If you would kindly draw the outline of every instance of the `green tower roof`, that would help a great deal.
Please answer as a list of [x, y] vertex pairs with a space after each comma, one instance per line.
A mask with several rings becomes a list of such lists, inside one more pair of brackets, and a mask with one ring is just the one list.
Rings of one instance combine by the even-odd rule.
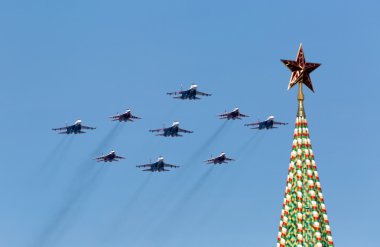
[[313, 151], [311, 144], [306, 116], [303, 103], [304, 97], [302, 89], [303, 83], [314, 92], [309, 73], [321, 65], [316, 63], [306, 63], [301, 44], [295, 61], [281, 60], [292, 72], [288, 90], [296, 84], [299, 84], [298, 99], [298, 109], [294, 132], [294, 136], [287, 179], [280, 224], [277, 241], [277, 247], [332, 247], [334, 246], [325, 204]]
[[327, 214], [316, 164], [314, 160], [314, 154], [312, 150], [306, 118], [297, 116], [294, 133], [294, 137], [291, 154], [284, 200], [279, 230], [277, 247], [334, 247], [331, 232]]

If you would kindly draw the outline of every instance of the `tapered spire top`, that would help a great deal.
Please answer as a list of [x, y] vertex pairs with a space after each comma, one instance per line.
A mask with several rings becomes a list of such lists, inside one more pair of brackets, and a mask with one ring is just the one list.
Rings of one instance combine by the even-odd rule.
[[306, 62], [302, 46], [302, 44], [300, 44], [296, 59], [295, 61], [289, 60], [281, 60], [291, 71], [292, 73], [288, 87], [288, 90], [294, 86], [294, 85], [299, 84], [299, 88], [298, 99], [299, 103], [298, 112], [297, 116], [301, 116], [306, 117], [304, 109], [303, 104], [304, 97], [302, 89], [302, 84], [304, 84], [314, 93], [313, 83], [312, 85], [311, 79], [309, 74], [322, 64], [316, 63], [308, 63]]

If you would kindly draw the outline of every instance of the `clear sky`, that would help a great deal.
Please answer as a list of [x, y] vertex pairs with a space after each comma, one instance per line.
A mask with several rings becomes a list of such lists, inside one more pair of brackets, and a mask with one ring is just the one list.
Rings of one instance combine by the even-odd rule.
[[[336, 246], [353, 247], [378, 247], [379, 199], [379, 89], [380, 2], [376, 1], [192, 1], [175, 0], [149, 1], [73, 1], [28, 1], [16, 0], [0, 2], [0, 105], [1, 112], [0, 245], [8, 247], [111, 247], [131, 246], [144, 247], [275, 246], [292, 142], [293, 129], [297, 107], [296, 90], [286, 91], [290, 72], [279, 59], [294, 59], [302, 41], [307, 61], [323, 63], [311, 76], [316, 93], [305, 92], [305, 103], [312, 143]], [[165, 93], [187, 87], [196, 82], [200, 90], [214, 94], [197, 102], [174, 100]], [[182, 167], [166, 173], [144, 173], [134, 166], [155, 160], [161, 154], [170, 162]], [[65, 136], [54, 133], [50, 128], [59, 127], [78, 119], [98, 129], [79, 136]], [[149, 129], [167, 126], [177, 119], [183, 128], [195, 131], [182, 138], [161, 138], [149, 133]], [[265, 118], [269, 115], [291, 124], [272, 131], [251, 131], [242, 124]], [[90, 159], [113, 149], [127, 158], [118, 164], [105, 166]], [[201, 161], [223, 151], [237, 160], [229, 165], [210, 168]], [[251, 118], [246, 120], [224, 123], [215, 116], [237, 106]], [[143, 120], [120, 125], [106, 118], [128, 108]]]

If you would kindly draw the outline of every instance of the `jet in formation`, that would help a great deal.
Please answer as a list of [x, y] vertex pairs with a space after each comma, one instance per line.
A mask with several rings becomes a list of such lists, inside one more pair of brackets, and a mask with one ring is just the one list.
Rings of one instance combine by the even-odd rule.
[[177, 168], [180, 166], [168, 164], [164, 162], [164, 157], [160, 156], [157, 160], [156, 162], [148, 164], [142, 165], [138, 165], [135, 167], [142, 168], [148, 168], [141, 171], [159, 172], [171, 171], [167, 169], [164, 168]]
[[266, 119], [268, 120], [262, 121], [261, 122], [259, 121], [254, 123], [246, 124], [244, 125], [247, 126], [257, 126], [252, 128], [250, 129], [260, 129], [258, 130], [266, 129], [279, 128], [274, 125], [286, 125], [289, 123], [278, 122], [274, 121], [274, 116], [270, 116]]
[[239, 110], [239, 108], [235, 107], [237, 108], [235, 108], [230, 112], [228, 112], [218, 115], [220, 119], [225, 119], [230, 120], [230, 119], [234, 120], [237, 119], [241, 119], [243, 117], [250, 117], [247, 115], [241, 114]]
[[198, 85], [194, 84], [192, 84], [188, 90], [183, 90], [174, 92], [166, 93], [169, 95], [179, 95], [181, 96], [177, 96], [173, 97], [173, 98], [185, 100], [185, 99], [194, 100], [198, 100], [202, 98], [196, 96], [211, 96], [211, 94], [201, 92], [197, 89]]
[[119, 161], [121, 159], [125, 159], [125, 157], [120, 156], [116, 155], [116, 152], [112, 150], [109, 154], [95, 158], [96, 161], [99, 162], [108, 162]]
[[161, 132], [160, 134], [156, 134], [157, 136], [172, 137], [181, 137], [183, 136], [179, 134], [179, 132], [186, 133], [193, 133], [193, 131], [191, 131], [179, 128], [179, 122], [173, 122], [172, 126], [167, 128], [163, 127], [165, 128], [149, 130], [151, 132]]
[[217, 164], [228, 163], [228, 161], [234, 161], [234, 159], [230, 158], [229, 159], [223, 151], [220, 155], [214, 158], [213, 158], [203, 161], [207, 163], [205, 164]]
[[72, 125], [59, 128], [54, 128], [51, 130], [58, 131], [62, 131], [58, 133], [61, 134], [78, 134], [87, 133], [81, 130], [85, 129], [88, 130], [93, 130], [97, 128], [93, 127], [90, 127], [82, 125], [82, 121], [80, 120], [78, 120]]
[[122, 122], [122, 121], [126, 122], [129, 121], [133, 122], [134, 120], [132, 119], [140, 119], [142, 118], [132, 115], [132, 114], [130, 109], [129, 109], [125, 111], [126, 112], [122, 114], [118, 114], [113, 116], [108, 117], [112, 119], [112, 121], [117, 121]]

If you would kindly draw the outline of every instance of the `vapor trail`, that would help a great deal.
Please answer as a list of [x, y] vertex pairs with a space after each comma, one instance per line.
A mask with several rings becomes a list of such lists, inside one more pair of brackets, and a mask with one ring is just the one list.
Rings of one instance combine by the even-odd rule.
[[207, 151], [210, 146], [218, 140], [218, 137], [220, 137], [220, 134], [225, 130], [229, 123], [226, 121], [224, 121], [222, 125], [219, 126], [206, 140], [191, 156], [185, 163], [184, 169], [195, 163], [195, 161]]
[[102, 167], [100, 167], [86, 179], [81, 181], [81, 186], [79, 187], [74, 186], [70, 189], [69, 193], [66, 193], [65, 200], [61, 205], [58, 211], [53, 215], [49, 221], [45, 226], [43, 231], [33, 244], [34, 247], [53, 246], [57, 241], [60, 236], [60, 232], [64, 231], [64, 222], [73, 210], [77, 206], [77, 202], [84, 193], [90, 191], [91, 185], [100, 176], [102, 171]]
[[238, 150], [234, 155], [234, 157], [238, 158], [238, 156], [239, 156], [243, 153], [249, 148], [251, 143], [252, 143], [252, 141], [256, 139], [256, 137], [261, 133], [257, 132], [251, 136], [244, 144], [240, 146]]
[[[32, 245], [36, 247], [52, 246], [66, 230], [64, 226], [64, 220], [68, 218], [74, 209], [79, 206], [79, 202], [82, 197], [94, 190], [96, 186], [104, 175], [104, 165], [95, 164], [92, 160], [88, 160], [81, 164], [69, 187], [63, 197], [63, 201], [59, 209], [52, 216], [43, 229], [40, 235]], [[93, 156], [109, 145], [111, 140], [117, 135], [120, 126], [118, 122], [101, 141], [92, 153]]]
[[59, 167], [59, 165], [63, 163], [66, 158], [72, 142], [74, 137], [70, 136], [69, 137], [65, 137], [55, 146], [53, 150], [45, 160], [39, 168], [37, 174], [34, 175], [32, 179], [33, 183], [38, 182], [37, 186], [45, 186], [52, 180], [54, 173]]
[[[213, 167], [210, 167], [201, 177], [196, 180], [193, 184], [184, 194], [183, 198], [178, 201], [175, 207], [171, 210], [172, 214], [167, 217], [165, 221], [169, 221], [169, 219], [173, 219], [173, 218], [177, 219], [179, 215], [182, 215], [184, 209], [188, 204], [196, 195], [198, 192], [203, 186], [208, 179], [211, 174], [213, 170]], [[164, 246], [166, 240], [162, 240], [160, 243], [156, 242], [156, 246]], [[181, 226], [179, 222], [176, 226], [177, 228]]]
[[45, 160], [44, 160], [39, 168], [39, 172], [40, 172], [46, 168], [58, 155], [62, 150], [66, 143], [68, 138], [63, 137], [55, 146], [52, 150], [48, 155]]
[[201, 177], [197, 179], [184, 195], [183, 197], [184, 197], [178, 204], [175, 210], [173, 211], [180, 211], [183, 207], [187, 205], [187, 201], [188, 203], [196, 194], [199, 190], [204, 184], [207, 180], [208, 178], [211, 174], [213, 170], [213, 167], [210, 167]]
[[243, 159], [247, 157], [248, 155], [252, 155], [258, 147], [259, 145], [262, 141], [268, 131], [261, 131], [264, 132], [259, 134], [255, 144], [255, 146], [254, 146], [250, 148], [251, 147], [248, 145], [244, 150], [244, 151], [248, 151], [248, 147], [249, 149], [250, 147], [249, 151], [251, 152], [247, 152], [243, 153], [242, 151], [242, 156], [241, 158]]
[[151, 180], [152, 175], [151, 173], [147, 175], [147, 176], [142, 182], [133, 194], [128, 198], [128, 202], [125, 204], [119, 216], [114, 223], [110, 226], [107, 234], [104, 238], [102, 242], [106, 243], [110, 242], [112, 237], [116, 235], [121, 229], [123, 225], [128, 219], [131, 213], [131, 211], [136, 204], [138, 200], [145, 190], [146, 186], [148, 185], [150, 180]]

